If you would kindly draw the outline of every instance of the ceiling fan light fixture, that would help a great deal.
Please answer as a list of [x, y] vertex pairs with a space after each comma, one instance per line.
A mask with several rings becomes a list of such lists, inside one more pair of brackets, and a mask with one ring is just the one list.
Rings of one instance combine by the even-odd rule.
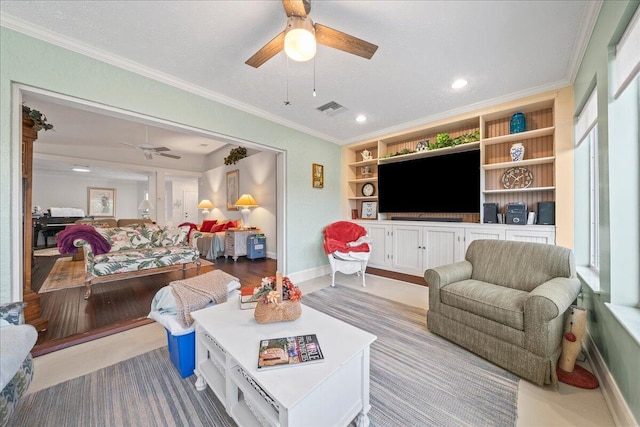
[[144, 158], [147, 160], [152, 160], [152, 152], [148, 150], [144, 150], [143, 152], [144, 154]]
[[316, 45], [315, 30], [311, 19], [297, 16], [290, 16], [287, 21], [287, 25], [285, 33], [284, 48], [286, 54], [290, 59], [301, 62], [310, 60], [315, 56], [316, 50]]

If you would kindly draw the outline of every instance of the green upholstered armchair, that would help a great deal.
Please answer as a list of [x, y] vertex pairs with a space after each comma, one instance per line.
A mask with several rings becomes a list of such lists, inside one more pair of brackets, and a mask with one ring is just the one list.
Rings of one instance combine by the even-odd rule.
[[470, 243], [464, 261], [427, 270], [423, 276], [429, 287], [429, 310], [427, 316], [429, 330], [463, 347], [517, 375], [538, 384], [557, 384], [556, 368], [562, 349], [562, 337], [565, 314], [580, 292], [580, 284], [577, 278], [573, 253], [570, 249], [559, 246], [535, 243], [497, 240], [477, 240]]
[[0, 305], [0, 426], [6, 426], [17, 405], [19, 399], [26, 391], [31, 382], [33, 375], [33, 359], [30, 352], [37, 340], [37, 331], [32, 325], [24, 324], [23, 308], [26, 304], [22, 302]]

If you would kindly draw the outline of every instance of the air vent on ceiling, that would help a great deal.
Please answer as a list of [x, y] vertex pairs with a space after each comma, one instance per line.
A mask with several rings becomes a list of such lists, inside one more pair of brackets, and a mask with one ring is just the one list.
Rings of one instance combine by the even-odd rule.
[[345, 107], [333, 101], [316, 108], [324, 114], [329, 116], [333, 116], [347, 110]]

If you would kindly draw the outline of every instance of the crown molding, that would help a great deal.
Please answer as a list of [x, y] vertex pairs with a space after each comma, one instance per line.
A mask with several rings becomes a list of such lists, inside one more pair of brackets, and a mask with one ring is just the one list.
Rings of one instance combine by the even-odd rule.
[[598, 18], [601, 9], [603, 4], [604, 0], [598, 0], [596, 1], [590, 1], [586, 3], [577, 33], [576, 44], [572, 50], [572, 54], [569, 60], [566, 77], [567, 81], [573, 84], [574, 82], [585, 54]]
[[0, 11], [0, 26], [77, 53], [134, 73], [219, 103], [301, 132], [336, 144], [341, 144], [339, 140], [328, 135], [300, 125], [296, 123], [207, 89], [135, 62], [94, 47], [35, 25]]
[[425, 117], [391, 127], [347, 141], [342, 145], [347, 145], [377, 139], [382, 139], [389, 135], [409, 130], [410, 129], [427, 125], [434, 122], [473, 112], [505, 103], [522, 99], [565, 87], [570, 85], [569, 81], [563, 79], [558, 81], [502, 96], [494, 98], [437, 114]]

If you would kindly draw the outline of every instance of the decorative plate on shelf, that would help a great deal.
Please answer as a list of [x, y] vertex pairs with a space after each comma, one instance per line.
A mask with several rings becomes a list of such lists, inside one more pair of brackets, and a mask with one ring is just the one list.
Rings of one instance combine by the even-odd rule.
[[361, 191], [363, 196], [368, 197], [370, 197], [374, 195], [375, 193], [375, 186], [371, 183], [368, 183], [364, 184]]
[[502, 177], [502, 183], [506, 189], [510, 189], [527, 188], [531, 186], [533, 182], [534, 177], [532, 172], [528, 169], [524, 167], [512, 167], [505, 171]]

